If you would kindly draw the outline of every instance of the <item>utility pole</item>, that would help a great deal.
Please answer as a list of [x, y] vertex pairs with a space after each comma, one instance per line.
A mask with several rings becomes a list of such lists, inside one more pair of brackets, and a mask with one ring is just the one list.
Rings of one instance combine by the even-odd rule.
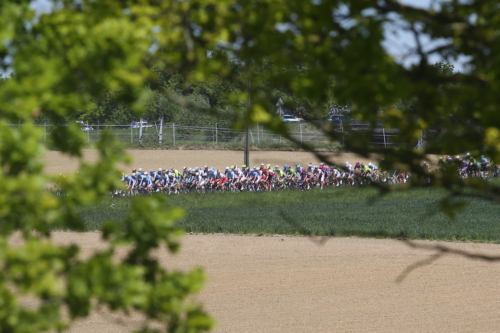
[[247, 166], [251, 165], [250, 164], [250, 144], [248, 138], [249, 127], [248, 123], [250, 122], [250, 87], [251, 89], [250, 76], [252, 74], [250, 70], [250, 62], [248, 62], [247, 65], [247, 98], [245, 120], [245, 155], [243, 161], [243, 163]]
[[246, 119], [245, 138], [244, 159], [244, 164], [249, 167], [249, 118], [250, 98], [250, 79], [247, 79], [247, 90], [246, 111]]

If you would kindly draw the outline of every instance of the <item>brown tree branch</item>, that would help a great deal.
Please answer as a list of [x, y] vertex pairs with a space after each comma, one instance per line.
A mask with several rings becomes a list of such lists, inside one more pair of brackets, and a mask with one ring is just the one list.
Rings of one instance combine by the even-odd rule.
[[433, 245], [416, 243], [416, 242], [409, 240], [402, 240], [403, 243], [412, 248], [418, 249], [422, 249], [436, 252], [428, 258], [423, 260], [418, 261], [410, 265], [396, 278], [395, 283], [401, 283], [410, 273], [419, 268], [431, 264], [440, 258], [445, 255], [451, 254], [461, 256], [473, 260], [479, 260], [483, 261], [492, 262], [500, 261], [500, 256], [496, 256], [488, 255], [480, 253], [472, 253], [467, 251], [455, 249], [444, 245], [439, 244]]

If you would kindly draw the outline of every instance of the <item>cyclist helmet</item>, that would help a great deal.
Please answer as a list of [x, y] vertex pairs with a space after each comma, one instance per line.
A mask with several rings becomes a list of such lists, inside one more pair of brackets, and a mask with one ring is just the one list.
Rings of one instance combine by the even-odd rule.
[[162, 168], [158, 168], [158, 171], [161, 172], [162, 170]]

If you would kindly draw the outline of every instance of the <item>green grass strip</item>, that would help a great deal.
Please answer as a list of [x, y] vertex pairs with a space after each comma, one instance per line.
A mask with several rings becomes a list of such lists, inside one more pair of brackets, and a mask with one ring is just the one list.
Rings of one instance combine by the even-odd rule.
[[[467, 199], [468, 204], [464, 210], [458, 213], [455, 219], [451, 219], [439, 210], [439, 202], [445, 195], [445, 191], [433, 189], [422, 189], [393, 193], [374, 201], [370, 200], [378, 194], [374, 188], [347, 188], [305, 191], [291, 191], [264, 193], [189, 194], [168, 197], [169, 205], [184, 207], [188, 213], [186, 218], [178, 224], [188, 232], [208, 233], [259, 234], [277, 234], [319, 236], [347, 236], [471, 241], [482, 242], [500, 242], [500, 205], [474, 199]], [[88, 230], [99, 230], [105, 221], [116, 221], [125, 216], [127, 208], [131, 203], [131, 198], [114, 198], [108, 202], [95, 206], [83, 208], [81, 212]]]

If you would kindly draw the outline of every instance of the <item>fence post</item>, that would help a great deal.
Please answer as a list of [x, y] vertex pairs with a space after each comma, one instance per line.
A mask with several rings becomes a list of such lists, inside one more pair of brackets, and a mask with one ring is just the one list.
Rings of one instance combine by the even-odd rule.
[[140, 122], [139, 125], [139, 144], [142, 144], [143, 132], [143, 128], [142, 123], [143, 125], [143, 120], [141, 117], [139, 121]]
[[162, 136], [163, 122], [163, 117], [161, 117], [160, 120], [159, 138], [159, 144], [162, 144], [162, 138], [163, 134]]
[[215, 127], [215, 137], [216, 147], [218, 144], [218, 125], [216, 122]]
[[90, 128], [89, 130], [88, 128], [87, 133], [88, 144], [90, 144]]
[[175, 130], [175, 121], [172, 125], [173, 137], [173, 144], [175, 147], [176, 143]]
[[257, 125], [257, 143], [260, 144], [260, 132], [259, 125]]
[[340, 129], [342, 133], [342, 144], [344, 147], [345, 143], [345, 134], [343, 128], [343, 122], [341, 119], [340, 124]]
[[47, 141], [46, 136], [47, 138], [46, 127], [46, 122], [44, 122], [44, 140], [45, 144]]
[[386, 140], [385, 132], [385, 128], [383, 128], [383, 133], [384, 145], [385, 149], [387, 147]]
[[130, 134], [131, 144], [133, 144], [133, 126], [131, 123], [130, 128]]
[[300, 130], [300, 142], [303, 143], [302, 128], [302, 123], [299, 124]]

